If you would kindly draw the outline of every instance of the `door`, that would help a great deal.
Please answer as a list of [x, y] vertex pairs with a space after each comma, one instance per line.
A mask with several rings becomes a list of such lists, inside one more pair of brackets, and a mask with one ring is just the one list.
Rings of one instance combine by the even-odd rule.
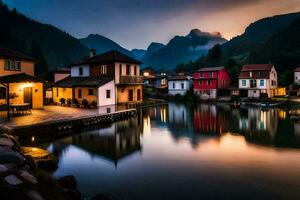
[[130, 89], [127, 91], [129, 92], [129, 96], [127, 97], [129, 97], [129, 101], [133, 101], [133, 91], [134, 90]]
[[28, 103], [30, 106], [31, 109], [32, 107], [32, 88], [30, 87], [25, 88], [23, 89], [24, 103]]

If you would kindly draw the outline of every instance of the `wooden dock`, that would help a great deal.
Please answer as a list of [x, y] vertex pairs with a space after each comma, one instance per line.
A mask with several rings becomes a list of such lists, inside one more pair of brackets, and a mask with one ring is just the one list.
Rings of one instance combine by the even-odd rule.
[[81, 132], [82, 129], [89, 128], [106, 127], [114, 122], [128, 119], [132, 117], [136, 117], [137, 113], [137, 109], [128, 109], [126, 110], [118, 111], [110, 113], [101, 114], [97, 114], [81, 117], [69, 119], [64, 119], [56, 120], [28, 125], [12, 127], [8, 126], [2, 126], [1, 131], [11, 134], [23, 137], [30, 137], [42, 135], [44, 136], [49, 135], [64, 135], [77, 132]]

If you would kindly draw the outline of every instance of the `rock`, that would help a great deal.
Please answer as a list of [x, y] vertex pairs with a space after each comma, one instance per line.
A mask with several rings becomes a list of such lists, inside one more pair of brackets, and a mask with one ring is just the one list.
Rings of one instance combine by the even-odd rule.
[[29, 168], [32, 170], [35, 170], [37, 167], [37, 165], [33, 158], [29, 155], [25, 155], [24, 158], [25, 156], [25, 162], [28, 166], [29, 164]]
[[70, 189], [72, 190], [68, 190], [67, 192], [70, 196], [72, 199], [77, 200], [81, 200], [81, 194], [79, 190], [75, 189]]
[[19, 178], [14, 175], [10, 175], [4, 178], [4, 179], [8, 184], [13, 185], [18, 185], [23, 183]]
[[20, 176], [27, 181], [33, 184], [37, 184], [38, 182], [37, 178], [32, 175], [28, 172], [23, 170], [20, 170], [19, 173]]
[[20, 145], [16, 138], [14, 136], [6, 134], [0, 134], [0, 140], [3, 139], [8, 139], [12, 141], [13, 143], [14, 148], [17, 150], [21, 149], [20, 148]]
[[27, 197], [31, 200], [44, 200], [42, 196], [36, 191], [34, 190], [32, 190], [27, 193]]
[[8, 146], [13, 147], [14, 145], [14, 143], [11, 139], [7, 138], [0, 138], [0, 145], [3, 146]]
[[0, 164], [16, 164], [14, 165], [20, 166], [24, 164], [25, 160], [24, 158], [20, 153], [16, 152], [6, 152], [4, 153], [0, 153]]
[[69, 189], [76, 189], [77, 185], [77, 181], [75, 177], [71, 175], [69, 175], [67, 176], [61, 177], [58, 181], [58, 182], [63, 188], [71, 190]]
[[0, 173], [4, 173], [4, 172], [8, 171], [8, 169], [5, 165], [1, 164], [0, 165]]
[[8, 146], [0, 146], [0, 154], [3, 153], [9, 152], [13, 152], [12, 147]]

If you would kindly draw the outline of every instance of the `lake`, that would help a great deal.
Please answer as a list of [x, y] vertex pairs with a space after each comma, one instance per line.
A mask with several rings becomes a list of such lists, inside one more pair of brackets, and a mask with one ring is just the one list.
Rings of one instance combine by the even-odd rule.
[[129, 120], [114, 123], [98, 130], [91, 130], [47, 143], [40, 144], [60, 157], [59, 166], [54, 173], [55, 178], [72, 174], [77, 178], [80, 190], [87, 199], [101, 192], [110, 193], [122, 200], [215, 199], [300, 199], [300, 123], [296, 123], [290, 120], [288, 111], [279, 109], [262, 110], [258, 108], [234, 108], [227, 105], [200, 104], [194, 105], [169, 103], [168, 105], [146, 108], [138, 111], [138, 116]]

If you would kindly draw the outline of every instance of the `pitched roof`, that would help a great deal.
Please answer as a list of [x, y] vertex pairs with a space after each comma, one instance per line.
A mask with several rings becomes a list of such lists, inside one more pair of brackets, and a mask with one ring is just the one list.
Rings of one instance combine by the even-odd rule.
[[36, 77], [23, 73], [19, 73], [19, 74], [8, 75], [4, 76], [0, 76], [0, 83], [12, 83], [29, 82], [42, 82], [44, 81]]
[[14, 50], [9, 49], [5, 47], [0, 47], [0, 56], [1, 58], [16, 59], [25, 60], [34, 61], [35, 59], [31, 57], [20, 52], [18, 52]]
[[86, 57], [79, 61], [79, 62], [68, 65], [71, 66], [82, 64], [98, 63], [115, 62], [121, 62], [137, 64], [141, 64], [141, 62], [135, 59], [123, 54], [118, 51], [114, 50], [110, 51], [109, 51], [102, 54], [91, 57]]
[[196, 71], [203, 72], [218, 71], [225, 69], [224, 68], [224, 67], [204, 67]]
[[[247, 79], [251, 78], [258, 79], [260, 78], [265, 79], [269, 79], [271, 70], [274, 65], [270, 64], [246, 64], [248, 65], [244, 65], [242, 68], [238, 78], [242, 78]], [[251, 75], [250, 73], [251, 71]]]
[[300, 67], [298, 67], [293, 71], [296, 72], [300, 72]]
[[270, 71], [274, 65], [270, 64], [246, 64], [248, 65], [244, 65], [241, 70], [242, 72], [245, 71]]
[[74, 77], [68, 76], [68, 77], [53, 84], [53, 87], [92, 87], [99, 87], [113, 80], [113, 77], [104, 76], [86, 77]]

